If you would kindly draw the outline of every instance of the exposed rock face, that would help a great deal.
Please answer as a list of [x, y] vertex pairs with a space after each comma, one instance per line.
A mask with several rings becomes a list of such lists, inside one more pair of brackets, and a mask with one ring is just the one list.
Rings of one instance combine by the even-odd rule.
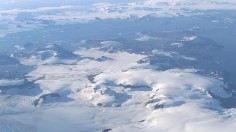
[[106, 128], [108, 129], [103, 129], [102, 132], [108, 132], [112, 130], [111, 128]]
[[50, 93], [52, 94], [48, 94], [42, 95], [32, 103], [34, 104], [32, 105], [37, 106], [41, 103], [48, 103], [59, 99], [60, 97], [60, 95], [56, 93]]

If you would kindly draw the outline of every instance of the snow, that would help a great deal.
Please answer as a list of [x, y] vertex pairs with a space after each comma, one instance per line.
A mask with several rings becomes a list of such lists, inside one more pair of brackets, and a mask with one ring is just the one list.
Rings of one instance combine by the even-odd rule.
[[193, 41], [193, 40], [197, 39], [197, 36], [186, 36], [180, 41]]
[[[211, 0], [200, 0], [196, 1], [180, 0], [147, 0], [143, 1], [130, 2], [128, 1], [116, 2], [111, 2], [103, 3], [95, 1], [90, 1], [91, 4], [80, 5], [81, 1], [79, 2], [70, 1], [66, 2], [68, 4], [61, 4], [57, 6], [46, 6], [39, 5], [45, 2], [40, 3], [36, 8], [29, 8], [25, 9], [21, 8], [0, 8], [0, 23], [4, 25], [5, 28], [0, 31], [0, 37], [4, 37], [8, 34], [25, 31], [32, 30], [38, 28], [44, 27], [49, 25], [41, 23], [44, 20], [54, 22], [58, 24], [78, 23], [85, 23], [97, 20], [98, 19], [104, 20], [105, 19], [117, 19], [140, 18], [152, 14], [153, 17], [162, 17], [185, 16], [189, 16], [202, 14], [204, 13], [194, 12], [198, 10], [204, 11], [211, 10], [235, 10], [236, 1], [230, 0], [219, 0], [215, 1]], [[26, 23], [27, 20], [16, 20], [17, 16], [22, 13], [30, 14], [30, 23]], [[17, 0], [15, 3], [12, 3], [12, 6], [22, 5], [23, 6], [27, 3], [31, 3], [31, 5], [37, 4], [30, 1], [26, 2]], [[136, 40], [141, 41], [146, 41], [152, 39], [158, 39], [147, 36], [141, 36]], [[234, 23], [230, 20], [225, 20], [226, 24], [227, 22]], [[5, 4], [11, 7], [11, 5]]]
[[141, 41], [147, 41], [152, 40], [155, 39], [153, 40], [157, 39], [161, 39], [157, 37], [153, 37], [139, 33], [138, 34], [139, 37], [134, 40]]
[[[173, 69], [161, 71], [150, 69], [149, 63], [139, 64], [138, 61], [148, 56], [144, 55], [122, 52], [109, 53], [98, 48], [83, 49], [76, 50], [75, 54], [85, 57], [88, 59], [77, 60], [77, 64], [69, 65], [60, 64], [58, 65], [50, 64], [42, 65], [40, 61], [35, 61], [36, 69], [27, 75], [29, 80], [35, 80], [35, 83], [39, 85], [42, 91], [39, 95], [30, 97], [24, 96], [17, 96], [4, 103], [4, 108], [0, 109], [0, 129], [4, 131], [23, 131], [28, 130], [33, 131], [56, 131], [60, 132], [67, 131], [100, 131], [106, 129], [110, 129], [113, 131], [158, 131], [162, 132], [169, 131], [184, 131], [188, 132], [205, 131], [224, 131], [233, 132], [235, 129], [235, 118], [231, 118], [223, 119], [228, 115], [234, 116], [233, 111], [224, 110], [220, 105], [219, 100], [214, 98], [216, 96], [222, 98], [227, 98], [231, 96], [223, 89], [227, 86], [221, 81], [196, 74], [197, 69]], [[41, 102], [35, 107], [32, 103], [36, 98], [51, 93], [55, 93], [59, 95], [51, 103], [49, 99], [45, 98], [45, 102]], [[103, 61], [98, 61], [95, 59], [104, 56], [110, 59]], [[8, 81], [8, 84], [18, 84], [14, 81]], [[1, 96], [1, 102], [7, 98]], [[219, 111], [225, 111], [223, 115]], [[71, 100], [64, 100], [69, 97]]]
[[177, 46], [178, 48], [183, 47], [183, 43], [182, 43], [176, 42], [178, 43], [172, 43], [171, 46]]
[[173, 58], [179, 58], [192, 61], [196, 61], [197, 59], [196, 58], [183, 55], [181, 55], [177, 52], [173, 51], [166, 51], [154, 49], [152, 52], [154, 55], [159, 55], [168, 57]]
[[21, 80], [10, 80], [4, 79], [0, 79], [0, 87], [3, 86], [11, 86], [20, 85], [24, 84], [24, 80], [19, 79]]
[[[110, 53], [102, 48], [119, 46], [121, 43], [114, 41], [100, 41], [101, 47], [89, 48], [80, 48], [73, 53], [79, 56], [71, 59], [58, 57], [58, 52], [53, 50], [53, 45], [46, 46], [46, 50], [37, 52], [26, 58], [19, 58], [20, 64], [34, 66], [35, 69], [25, 76], [27, 79], [0, 79], [0, 132], [38, 132], [93, 131], [111, 130], [117, 132], [127, 131], [170, 132], [220, 132], [224, 131], [229, 132], [234, 132], [236, 129], [236, 109], [226, 109], [221, 106], [221, 99], [226, 99], [232, 96], [227, 90], [227, 86], [222, 80], [212, 78], [197, 74], [198, 69], [176, 69], [162, 70], [152, 69], [152, 67], [148, 62], [142, 63], [138, 63], [140, 60], [145, 59], [153, 55], [163, 56], [173, 58], [179, 58], [192, 61], [198, 61], [194, 57], [182, 55], [174, 51], [168, 51], [153, 49], [151, 55], [138, 54], [122, 51]], [[195, 11], [199, 10], [203, 11], [210, 10], [236, 10], [236, 2], [233, 0], [199, 0], [195, 1], [181, 0], [144, 0], [146, 1], [115, 3], [96, 3], [84, 6], [73, 5], [66, 5], [46, 7], [41, 7], [33, 9], [0, 9], [0, 23], [7, 26], [0, 31], [0, 38], [7, 34], [29, 30], [46, 26], [38, 21], [49, 20], [61, 24], [93, 21], [99, 19], [114, 19], [141, 18], [150, 14], [154, 17], [187, 16], [198, 15]], [[198, 39], [197, 36], [185, 36], [177, 42], [169, 44], [172, 46], [183, 47], [185, 42], [190, 42]], [[19, 21], [15, 18], [21, 13], [26, 13], [33, 14], [33, 20], [27, 24], [27, 21]], [[135, 40], [145, 42], [151, 40], [155, 40], [160, 38], [138, 33]], [[19, 45], [15, 45], [15, 49], [19, 51], [26, 50]], [[225, 23], [234, 23], [230, 18], [225, 18]], [[32, 83], [31, 88], [24, 85], [27, 83]], [[17, 1], [11, 1], [4, 4], [13, 4]], [[212, 20], [211, 22], [215, 23], [221, 20]], [[81, 43], [86, 42], [84, 39]]]

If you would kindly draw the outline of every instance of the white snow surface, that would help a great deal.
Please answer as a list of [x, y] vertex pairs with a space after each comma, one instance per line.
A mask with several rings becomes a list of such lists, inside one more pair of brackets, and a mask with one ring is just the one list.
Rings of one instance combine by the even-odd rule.
[[[9, 8], [0, 8], [0, 24], [6, 28], [0, 30], [0, 37], [3, 37], [7, 34], [24, 31], [26, 31], [45, 26], [41, 21], [43, 20], [47, 20], [55, 22], [59, 24], [75, 23], [80, 22], [88, 22], [93, 21], [99, 19], [118, 19], [141, 18], [150, 14], [153, 17], [162, 17], [185, 16], [189, 16], [203, 14], [195, 11], [199, 10], [203, 11], [212, 10], [236, 10], [236, 0], [197, 0], [193, 1], [187, 0], [137, 0], [136, 2], [127, 0], [127, 1], [96, 1], [88, 1], [87, 5], [81, 3], [87, 3], [81, 0], [76, 2], [73, 0], [69, 0], [58, 5], [53, 5], [51, 1], [44, 1], [36, 2], [28, 0], [17, 0], [13, 2], [10, 2], [6, 0], [0, 0], [2, 6], [6, 6]], [[18, 20], [17, 16], [22, 13], [33, 15], [25, 18], [27, 19]], [[17, 5], [29, 7], [28, 5], [32, 5], [33, 8], [27, 8], [17, 7]], [[148, 39], [146, 35], [138, 39], [142, 41]], [[25, 21], [30, 21], [30, 23], [26, 23]]]
[[[32, 60], [38, 68], [28, 74], [28, 80], [35, 80], [42, 91], [40, 95], [32, 96], [17, 95], [10, 98], [6, 96], [0, 96], [1, 107], [0, 108], [0, 132], [53, 132], [77, 131], [94, 132], [109, 129], [115, 132], [130, 132], [134, 131], [163, 132], [210, 132], [208, 131], [220, 132], [224, 131], [229, 132], [234, 132], [236, 129], [236, 117], [235, 110], [226, 110], [221, 107], [219, 101], [212, 96], [227, 98], [231, 96], [225, 90], [226, 86], [222, 81], [202, 76], [196, 74], [197, 69], [173, 69], [162, 71], [151, 69], [148, 63], [139, 64], [138, 61], [148, 56], [145, 55], [124, 52], [119, 52], [111, 53], [99, 50], [99, 48], [83, 49], [76, 50], [75, 54], [85, 58], [81, 60], [73, 60], [77, 63], [67, 64], [43, 63], [32, 58], [27, 61], [23, 61], [25, 64], [32, 65]], [[52, 100], [46, 98], [46, 102], [39, 102], [38, 106], [33, 106], [32, 102], [42, 95], [54, 93], [59, 94], [59, 98]], [[5, 81], [1, 80], [1, 86], [21, 83], [19, 81]], [[104, 61], [98, 61], [97, 58], [104, 57], [111, 58]], [[70, 98], [69, 102], [66, 98]]]
[[[111, 129], [111, 132], [204, 132], [235, 132], [236, 128], [236, 109], [224, 109], [215, 97], [224, 98], [229, 98], [231, 95], [226, 91], [227, 87], [222, 81], [197, 74], [197, 69], [182, 69], [158, 70], [154, 69], [147, 63], [137, 63], [147, 55], [124, 52], [118, 52], [112, 53], [103, 51], [98, 48], [84, 49], [76, 50], [75, 54], [85, 58], [81, 60], [73, 59], [69, 60], [57, 58], [55, 52], [50, 50], [39, 52], [29, 58], [20, 58], [21, 64], [38, 67], [27, 75], [29, 81], [34, 81], [39, 86], [40, 94], [32, 94], [35, 92], [24, 94], [15, 95], [13, 90], [10, 95], [4, 94], [4, 90], [0, 92], [0, 132], [94, 132]], [[199, 15], [198, 10], [202, 11], [213, 10], [236, 10], [236, 0], [197, 0], [193, 1], [187, 0], [141, 0], [137, 2], [104, 2], [94, 1], [93, 4], [81, 5], [73, 5], [73, 4], [53, 6], [45, 6], [34, 8], [11, 8], [12, 4], [29, 4], [29, 2], [36, 4], [37, 2], [26, 0], [18, 0], [14, 1], [4, 0], [0, 0], [1, 4], [10, 6], [10, 8], [0, 8], [0, 26], [5, 28], [0, 29], [0, 38], [8, 34], [35, 29], [46, 26], [40, 21], [47, 20], [61, 24], [88, 22], [100, 19], [131, 19], [141, 18], [148, 15], [152, 17], [166, 17]], [[12, 80], [0, 79], [0, 87], [7, 87], [10, 91], [12, 86], [22, 86], [26, 81], [20, 79]], [[195, 61], [195, 58], [181, 55], [176, 52], [170, 52], [155, 50], [152, 53], [169, 57], [175, 57]], [[198, 38], [195, 36], [186, 36], [177, 42], [170, 45], [180, 47], [184, 46], [182, 42], [193, 41]], [[147, 41], [159, 38], [141, 34], [138, 34], [137, 41]], [[115, 46], [120, 44], [114, 41], [103, 41], [100, 45], [107, 46]], [[18, 20], [17, 16], [22, 13], [33, 15], [25, 20]], [[225, 22], [234, 23], [229, 18], [225, 18]], [[16, 50], [23, 50], [23, 47], [16, 45]], [[48, 59], [41, 59], [46, 54]], [[101, 57], [103, 61], [98, 61]], [[217, 19], [211, 22], [217, 22]]]
[[4, 79], [0, 79], [0, 86], [9, 86], [20, 85], [24, 84], [24, 80], [18, 79], [20, 80], [14, 80]]

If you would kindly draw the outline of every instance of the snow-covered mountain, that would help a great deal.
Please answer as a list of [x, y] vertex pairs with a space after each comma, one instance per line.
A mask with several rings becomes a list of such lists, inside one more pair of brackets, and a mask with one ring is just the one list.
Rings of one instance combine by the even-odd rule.
[[0, 132], [95, 132], [99, 131], [104, 132], [183, 132], [234, 132], [236, 128], [236, 121], [235, 98], [236, 98], [234, 61], [235, 24], [236, 18], [235, 14], [236, 4], [233, 0], [199, 0], [195, 1], [183, 0], [150, 0], [112, 1], [108, 0], [100, 1], [80, 1], [73, 0], [65, 1], [33, 2], [28, 0], [12, 1], [0, 0], [3, 3], [0, 8]]

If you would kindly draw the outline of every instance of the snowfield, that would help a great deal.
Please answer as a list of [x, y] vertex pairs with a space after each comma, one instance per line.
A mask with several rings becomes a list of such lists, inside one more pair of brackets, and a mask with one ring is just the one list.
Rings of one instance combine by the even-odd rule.
[[[236, 90], [230, 84], [227, 72], [233, 71], [230, 66], [233, 62], [231, 42], [235, 42], [235, 25], [236, 19], [235, 15], [236, 5], [236, 0], [118, 0], [102, 0], [98, 1], [92, 0], [70, 0], [40, 1], [36, 2], [31, 0], [0, 0], [0, 132], [236, 132], [236, 111], [231, 100], [236, 99]], [[225, 60], [232, 61], [226, 64]], [[236, 76], [234, 72], [231, 76]]]
[[[133, 19], [140, 18], [148, 16], [153, 17], [166, 17], [183, 16], [187, 16], [202, 15], [204, 11], [215, 10], [236, 10], [236, 4], [235, 0], [199, 0], [195, 1], [183, 0], [152, 0], [120, 1], [104, 0], [96, 1], [92, 0], [75, 2], [74, 0], [60, 1], [62, 0], [54, 1], [44, 1], [36, 2], [29, 0], [18, 0], [9, 2], [9, 0], [1, 0], [2, 4], [0, 7], [0, 20], [1, 24], [5, 27], [0, 32], [0, 37], [4, 37], [5, 35], [17, 32], [27, 31], [45, 26], [52, 23], [63, 24], [77, 23], [80, 22], [85, 23], [98, 20], [115, 19]], [[142, 36], [136, 39], [140, 41], [145, 41], [149, 39], [157, 39], [146, 36]], [[48, 5], [45, 8], [45, 3], [48, 3]], [[228, 22], [234, 22], [229, 19]], [[32, 6], [29, 9], [29, 5]], [[217, 19], [212, 21], [218, 21]]]
[[[188, 132], [211, 131], [223, 131], [232, 132], [236, 129], [235, 118], [235, 113], [231, 110], [224, 110], [220, 104], [220, 98], [229, 98], [231, 95], [226, 91], [227, 87], [222, 81], [206, 77], [196, 74], [197, 69], [176, 69], [164, 70], [152, 69], [148, 63], [137, 63], [142, 59], [148, 56], [144, 55], [125, 52], [117, 52], [111, 53], [95, 48], [87, 49], [83, 48], [76, 51], [75, 54], [79, 55], [82, 59], [73, 60], [71, 64], [65, 59], [59, 60], [66, 63], [58, 63], [54, 60], [59, 58], [52, 56], [44, 60], [36, 61], [34, 57], [29, 58], [28, 61], [20, 60], [26, 65], [32, 65], [31, 59], [37, 67], [34, 71], [29, 73], [27, 79], [39, 86], [31, 89], [39, 89], [42, 91], [38, 94], [10, 96], [1, 96], [0, 121], [0, 130], [4, 132], [9, 132], [14, 131], [18, 132], [55, 131], [61, 132], [68, 131], [115, 131], [119, 132], [126, 131], [156, 131], [171, 132], [184, 131]], [[1, 85], [22, 85], [22, 81], [16, 80], [8, 82]], [[31, 92], [28, 88], [27, 92]]]

